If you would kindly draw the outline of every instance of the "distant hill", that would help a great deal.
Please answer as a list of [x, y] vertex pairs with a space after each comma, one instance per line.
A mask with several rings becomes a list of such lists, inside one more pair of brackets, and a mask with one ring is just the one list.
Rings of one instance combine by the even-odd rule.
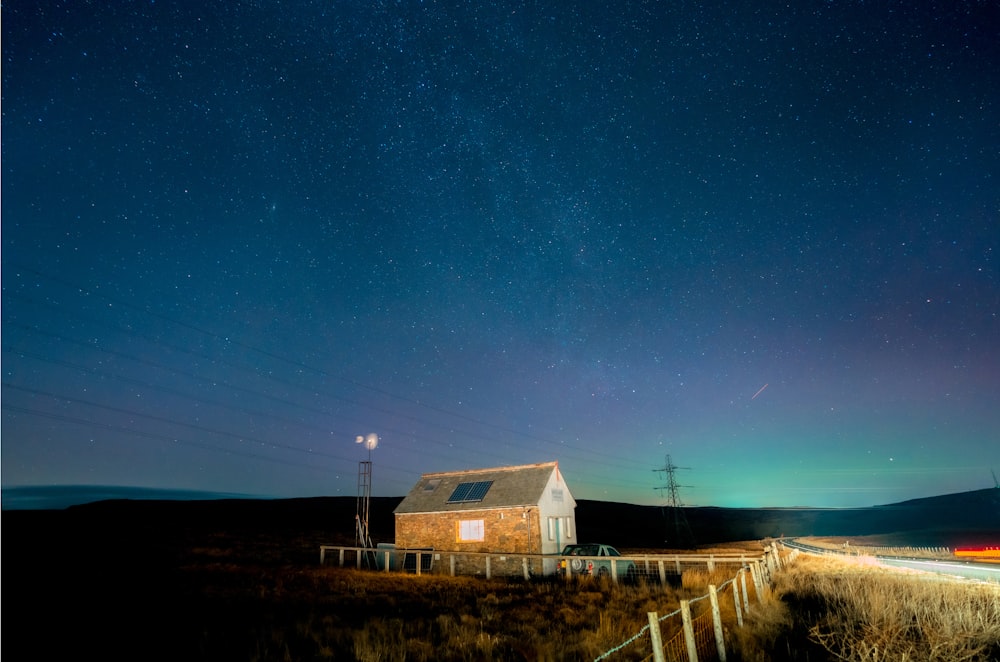
[[113, 500], [164, 500], [181, 501], [227, 499], [255, 499], [251, 496], [243, 494], [173, 489], [146, 488], [126, 486], [74, 485], [56, 485], [54, 486], [28, 486], [8, 487], [0, 489], [0, 500], [3, 510], [57, 510], [100, 501]]
[[952, 547], [1000, 540], [1000, 489], [985, 489], [974, 491], [912, 500], [899, 503], [860, 509], [815, 509], [803, 508], [735, 509], [704, 507], [679, 509], [688, 526], [677, 526], [673, 512], [668, 508], [587, 501], [578, 501], [577, 522], [580, 539], [606, 540], [621, 547], [685, 547], [693, 540], [698, 545], [737, 540], [750, 540], [768, 537], [892, 535], [898, 545]]
[[[687, 526], [675, 526], [675, 513], [666, 508], [579, 499], [576, 514], [578, 539], [603, 542], [624, 548], [675, 548], [765, 537], [890, 535], [901, 545], [950, 547], [1000, 541], [1000, 489], [985, 489], [860, 509], [820, 509], [800, 508], [738, 509], [702, 507], [680, 509]], [[354, 544], [356, 497], [324, 497], [276, 500], [233, 498], [190, 492], [161, 494], [140, 492], [137, 498], [115, 498], [132, 492], [109, 492], [104, 500], [48, 511], [47, 518], [80, 526], [98, 523], [114, 526], [124, 524], [169, 536], [171, 531], [203, 530], [308, 536], [333, 544]], [[394, 538], [394, 510], [403, 497], [374, 497], [371, 502], [370, 529], [374, 542], [391, 542]], [[5, 517], [19, 511], [6, 510]]]

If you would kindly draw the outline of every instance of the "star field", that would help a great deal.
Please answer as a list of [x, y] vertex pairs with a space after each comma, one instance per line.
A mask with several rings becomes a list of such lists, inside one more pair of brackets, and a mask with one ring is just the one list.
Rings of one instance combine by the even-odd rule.
[[658, 504], [666, 454], [681, 466], [686, 504], [728, 506], [861, 506], [985, 487], [1000, 461], [1000, 248], [1000, 13], [989, 3], [615, 3], [299, 2], [14, 3], [3, 5], [2, 194], [3, 307], [2, 486], [118, 485], [280, 497], [357, 493], [358, 434], [375, 433], [373, 493], [402, 496], [424, 472], [558, 460], [575, 497]]

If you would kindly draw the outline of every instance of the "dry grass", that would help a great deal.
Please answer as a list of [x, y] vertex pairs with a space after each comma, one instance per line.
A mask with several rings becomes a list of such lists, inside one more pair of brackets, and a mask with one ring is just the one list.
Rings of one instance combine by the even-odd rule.
[[737, 635], [743, 660], [764, 660], [778, 652], [790, 659], [816, 659], [817, 650], [825, 651], [830, 659], [848, 661], [934, 661], [947, 662], [996, 660], [1000, 655], [1000, 586], [960, 582], [916, 572], [903, 572], [878, 565], [874, 560], [804, 556], [791, 568], [777, 575], [774, 590], [775, 600], [767, 601], [752, 613], [747, 630]]
[[[524, 660], [551, 661], [592, 659], [627, 640], [647, 624], [646, 612], [667, 613], [676, 609], [686, 592], [705, 594], [704, 577], [691, 575], [679, 593], [668, 586], [642, 582], [633, 586], [586, 578], [529, 581], [389, 573], [327, 567], [273, 569], [222, 564], [190, 568], [190, 584], [200, 586], [194, 602], [202, 606], [194, 619], [200, 624], [201, 649], [206, 659], [410, 661], [433, 660]], [[616, 660], [640, 659], [649, 653], [647, 637], [616, 656]]]
[[[792, 644], [789, 636], [792, 631], [793, 621], [787, 604], [775, 598], [769, 590], [764, 596], [763, 601], [753, 603], [749, 614], [745, 615], [745, 627], [733, 629], [730, 640], [739, 658], [746, 662], [770, 662], [776, 659], [800, 659], [792, 653]], [[823, 658], [807, 657], [801, 658], [816, 660]]]
[[655, 555], [674, 554], [688, 555], [695, 554], [699, 555], [714, 554], [745, 554], [749, 557], [761, 555], [768, 541], [750, 540], [748, 541], [737, 541], [701, 546], [695, 549], [678, 549], [658, 547], [657, 548], [623, 547], [617, 548], [624, 555], [657, 554]]

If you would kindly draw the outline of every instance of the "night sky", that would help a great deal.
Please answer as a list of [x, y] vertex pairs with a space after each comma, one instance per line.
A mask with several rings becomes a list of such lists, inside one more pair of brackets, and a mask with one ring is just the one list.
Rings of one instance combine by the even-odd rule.
[[994, 2], [433, 2], [233, 1], [65, 2], [13, 0], [2, 9], [2, 486], [90, 485], [190, 490], [268, 497], [357, 495], [359, 462], [369, 457], [355, 436], [377, 432], [372, 494], [401, 497], [423, 473], [557, 460], [575, 498], [663, 504], [667, 453], [675, 464], [685, 505], [859, 507], [993, 486], [990, 469], [1000, 470], [1000, 12]]

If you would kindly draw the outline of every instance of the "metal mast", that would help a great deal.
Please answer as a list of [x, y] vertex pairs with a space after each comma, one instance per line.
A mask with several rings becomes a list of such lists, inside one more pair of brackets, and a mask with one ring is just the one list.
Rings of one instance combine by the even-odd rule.
[[356, 519], [356, 546], [362, 548], [372, 548], [369, 529], [372, 461], [359, 461], [357, 506]]
[[369, 525], [372, 479], [372, 452], [378, 445], [378, 436], [373, 433], [356, 437], [356, 443], [364, 445], [368, 451], [368, 460], [359, 462], [356, 519], [356, 545], [364, 555], [366, 566], [375, 567], [375, 557], [374, 546], [371, 540]]

